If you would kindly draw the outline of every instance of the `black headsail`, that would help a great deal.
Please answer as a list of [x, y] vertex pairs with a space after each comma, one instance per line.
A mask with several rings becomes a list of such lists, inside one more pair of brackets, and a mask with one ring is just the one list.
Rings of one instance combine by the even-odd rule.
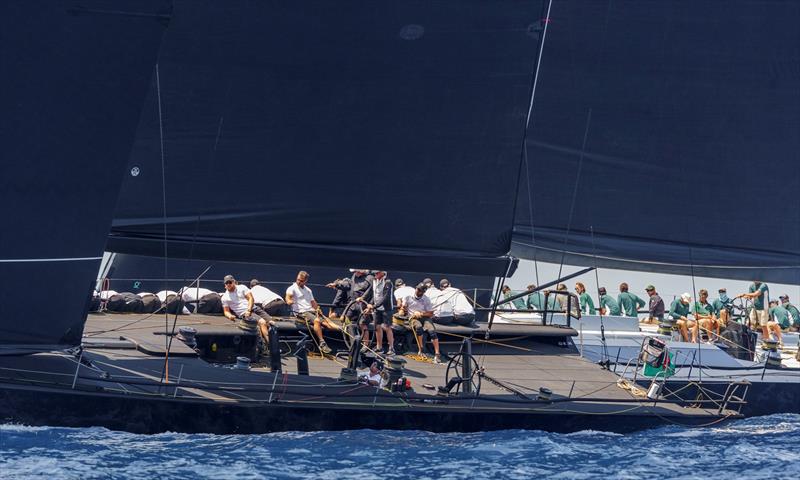
[[[126, 177], [108, 245], [109, 250], [142, 255], [164, 256], [164, 202], [166, 206], [167, 256], [300, 265], [364, 265], [415, 271], [493, 275], [506, 273], [522, 137], [538, 40], [531, 26], [539, 20], [540, 1], [456, 1], [356, 2], [176, 2], [175, 21], [165, 39], [160, 60], [162, 114], [159, 119], [157, 92], [151, 90], [129, 167], [139, 167], [140, 175]], [[167, 202], [162, 201], [159, 122], [163, 122]]]
[[93, 284], [103, 251], [112, 214], [161, 38], [169, 18], [171, 2], [164, 0], [120, 0], [112, 3], [93, 0], [58, 0], [30, 2], [1, 2], [0, 9], [0, 146], [4, 171], [0, 178], [0, 214], [5, 222], [0, 234], [0, 353], [51, 349], [79, 344]]
[[[593, 226], [598, 266], [728, 278], [756, 279], [800, 283], [800, 91], [800, 6], [795, 2], [738, 2], [735, 8], [723, 2], [558, 1], [553, 8], [528, 142], [529, 181], [522, 180], [511, 253], [524, 258], [561, 262], [563, 251], [568, 264], [595, 265], [590, 230]], [[571, 224], [569, 216], [575, 182], [578, 187]]]

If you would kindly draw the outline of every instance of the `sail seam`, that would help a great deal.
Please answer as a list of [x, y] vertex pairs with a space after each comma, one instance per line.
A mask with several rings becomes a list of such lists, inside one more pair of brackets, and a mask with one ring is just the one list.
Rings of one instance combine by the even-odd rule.
[[56, 262], [79, 261], [87, 261], [100, 260], [103, 258], [100, 256], [96, 257], [74, 257], [52, 258], [35, 258], [13, 259], [0, 259], [0, 263], [22, 263], [45, 262]]

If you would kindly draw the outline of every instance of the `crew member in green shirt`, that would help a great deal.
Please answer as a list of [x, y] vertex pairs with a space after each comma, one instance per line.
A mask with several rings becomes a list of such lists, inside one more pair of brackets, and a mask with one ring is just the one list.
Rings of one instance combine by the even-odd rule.
[[769, 339], [769, 331], [768, 324], [770, 316], [768, 311], [769, 291], [767, 284], [759, 281], [754, 281], [750, 286], [748, 292], [737, 296], [737, 298], [745, 298], [753, 301], [753, 308], [750, 312], [750, 320], [752, 329], [761, 326], [762, 332], [762, 338]]
[[712, 341], [719, 337], [720, 331], [720, 324], [714, 312], [714, 307], [708, 301], [708, 292], [705, 288], [698, 291], [699, 298], [698, 301], [694, 303], [693, 312], [695, 319], [699, 324], [700, 328], [710, 332], [714, 330], [716, 336], [711, 339]]
[[727, 295], [726, 288], [720, 288], [718, 291], [719, 296], [713, 303], [714, 312], [718, 317], [721, 325], [727, 325], [730, 314], [730, 310], [732, 307], [732, 300]]
[[782, 329], [787, 328], [791, 325], [789, 317], [790, 317], [789, 311], [776, 300], [769, 301], [769, 307], [768, 311], [770, 316], [770, 320], [768, 323], [769, 330], [773, 331], [781, 347], [783, 346], [782, 337]]
[[619, 305], [615, 299], [609, 295], [607, 295], [605, 287], [601, 287], [598, 289], [599, 297], [599, 303], [601, 310], [604, 315], [618, 316], [622, 314], [621, 313]]
[[[527, 308], [526, 301], [525, 297], [521, 297], [516, 299], [511, 302], [515, 309], [520, 310], [524, 310]], [[509, 286], [505, 285], [502, 290], [504, 300], [511, 297], [511, 296], [515, 295], [520, 292], [512, 292]]]
[[595, 313], [595, 306], [592, 298], [586, 291], [585, 285], [578, 281], [575, 285], [575, 291], [579, 294], [580, 311], [587, 314], [594, 315]]
[[783, 307], [787, 309], [792, 318], [792, 330], [797, 331], [800, 327], [800, 310], [792, 304], [790, 303], [788, 295], [784, 294], [779, 297], [781, 301]]
[[675, 320], [684, 341], [689, 341], [688, 336], [688, 328], [692, 328], [692, 337], [691, 341], [694, 343], [697, 342], [698, 331], [697, 322], [694, 321], [688, 318], [690, 308], [691, 296], [687, 293], [683, 293], [680, 297], [673, 300], [670, 307], [669, 314], [673, 320]]
[[628, 292], [629, 287], [627, 283], [621, 283], [619, 288], [620, 293], [617, 300], [623, 315], [633, 317], [638, 317], [637, 311], [645, 306], [646, 302], [642, 299], [634, 294]]
[[[527, 298], [527, 306], [529, 309], [540, 310], [544, 310], [545, 300], [545, 296], [541, 290], [530, 294]], [[556, 311], [556, 300], [555, 296], [550, 296], [547, 301], [547, 310], [551, 312]], [[536, 285], [527, 285], [528, 291], [535, 289]]]

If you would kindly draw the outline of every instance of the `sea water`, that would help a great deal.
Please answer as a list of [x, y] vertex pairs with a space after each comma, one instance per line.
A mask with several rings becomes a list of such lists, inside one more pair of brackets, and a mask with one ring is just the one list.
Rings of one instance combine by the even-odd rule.
[[692, 428], [669, 426], [623, 435], [594, 431], [560, 434], [520, 430], [464, 434], [435, 434], [421, 431], [407, 432], [365, 430], [344, 432], [292, 432], [256, 435], [155, 434], [140, 435], [97, 428], [61, 428], [0, 425], [0, 478], [70, 478], [225, 479], [298, 478], [327, 479], [472, 478], [476, 479], [593, 478], [698, 478], [724, 480], [739, 478], [800, 478], [800, 415], [774, 415], [731, 422], [716, 427]]

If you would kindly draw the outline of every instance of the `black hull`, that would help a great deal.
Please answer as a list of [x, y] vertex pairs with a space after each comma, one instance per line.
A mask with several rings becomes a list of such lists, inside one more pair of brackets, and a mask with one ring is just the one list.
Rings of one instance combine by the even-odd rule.
[[[437, 432], [468, 432], [510, 429], [525, 429], [564, 433], [588, 429], [624, 433], [670, 424], [697, 426], [719, 423], [726, 418], [701, 415], [695, 417], [655, 415], [650, 411], [635, 413], [606, 413], [590, 405], [583, 405], [581, 413], [560, 411], [508, 409], [449, 409], [417, 407], [409, 408], [372, 408], [368, 405], [353, 407], [309, 405], [301, 406], [278, 403], [239, 403], [222, 405], [218, 403], [167, 398], [150, 398], [0, 384], [0, 419], [6, 422], [37, 426], [90, 427], [96, 426], [142, 434], [168, 432], [230, 434], [253, 434], [269, 432], [368, 429], [419, 430]], [[617, 405], [616, 410], [631, 409]]]
[[[782, 382], [754, 382], [750, 385], [745, 399], [746, 403], [741, 410], [741, 414], [746, 417], [750, 417], [785, 413], [800, 414], [800, 383]], [[701, 395], [695, 381], [690, 383], [683, 381], [668, 381], [666, 385], [669, 391], [676, 391], [681, 390], [681, 398], [694, 399]], [[729, 383], [703, 382], [703, 388], [711, 391], [722, 396], [728, 387]], [[641, 385], [649, 385], [648, 381]], [[692, 402], [686, 402], [687, 406]]]

